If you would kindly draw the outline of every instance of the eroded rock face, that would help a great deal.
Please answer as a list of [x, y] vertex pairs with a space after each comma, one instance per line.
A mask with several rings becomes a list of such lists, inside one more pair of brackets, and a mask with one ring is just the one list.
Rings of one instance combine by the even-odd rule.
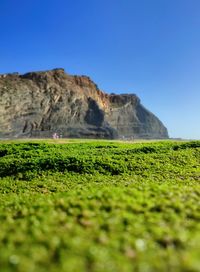
[[4, 75], [0, 75], [0, 138], [15, 137], [51, 137], [55, 131], [63, 137], [112, 138], [168, 138], [168, 134], [167, 130], [158, 118], [142, 106], [138, 97], [132, 94], [114, 95], [107, 94], [98, 89], [97, 85], [88, 77], [84, 76], [73, 76], [66, 74], [63, 69], [54, 69], [54, 70], [42, 72], [34, 72], [21, 75], [17, 73]]

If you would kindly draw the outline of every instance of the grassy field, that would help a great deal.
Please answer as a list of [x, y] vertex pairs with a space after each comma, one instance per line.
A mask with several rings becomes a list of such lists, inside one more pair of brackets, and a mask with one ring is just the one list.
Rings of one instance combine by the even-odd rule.
[[20, 272], [55, 272], [129, 272], [136, 271], [140, 272], [169, 271], [193, 272], [200, 271], [200, 141], [182, 142], [164, 141], [160, 142], [122, 143], [115, 141], [69, 141], [63, 140], [37, 141], [0, 141], [0, 271], [5, 272], [15, 271]]

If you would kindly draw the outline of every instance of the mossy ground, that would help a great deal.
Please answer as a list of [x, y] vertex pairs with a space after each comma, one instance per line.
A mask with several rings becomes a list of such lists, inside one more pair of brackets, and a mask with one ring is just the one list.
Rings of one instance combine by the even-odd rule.
[[123, 143], [112, 141], [62, 141], [39, 141], [0, 142], [0, 227], [0, 267], [2, 272], [15, 271], [21, 272], [34, 271], [62, 271], [120, 272], [139, 271], [200, 271], [200, 207], [199, 203], [200, 193], [200, 142], [171, 142]]

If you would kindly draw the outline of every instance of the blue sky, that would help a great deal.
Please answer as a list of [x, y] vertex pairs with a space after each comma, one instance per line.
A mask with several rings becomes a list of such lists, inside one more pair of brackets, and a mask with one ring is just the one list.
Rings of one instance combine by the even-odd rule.
[[46, 70], [62, 66], [70, 74], [89, 75], [103, 91], [119, 93], [135, 93], [140, 97], [143, 104], [160, 118], [168, 129], [171, 137], [176, 137], [200, 139], [200, 7], [200, 0], [55, 0], [0, 0], [0, 73], [17, 71], [21, 73], [34, 70]]

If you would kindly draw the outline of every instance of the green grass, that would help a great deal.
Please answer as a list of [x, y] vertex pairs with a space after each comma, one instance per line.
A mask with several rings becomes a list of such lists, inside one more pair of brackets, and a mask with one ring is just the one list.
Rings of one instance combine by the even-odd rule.
[[0, 143], [0, 271], [6, 272], [11, 271], [23, 272], [30, 271], [90, 272], [175, 271], [184, 271], [191, 272], [200, 271], [200, 141], [184, 142], [174, 142], [170, 141], [135, 143], [122, 143], [115, 141], [70, 141], [66, 143], [64, 139], [60, 141], [13, 141]]

